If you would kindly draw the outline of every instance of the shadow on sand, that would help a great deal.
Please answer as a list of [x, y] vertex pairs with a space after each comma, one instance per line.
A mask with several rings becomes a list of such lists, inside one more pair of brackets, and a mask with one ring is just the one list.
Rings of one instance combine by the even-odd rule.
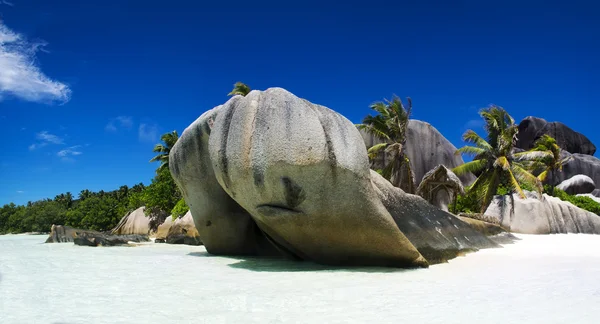
[[[243, 269], [258, 272], [313, 272], [317, 271], [322, 272], [353, 272], [376, 273], [386, 273], [412, 271], [416, 269], [408, 269], [377, 267], [339, 267], [317, 264], [312, 262], [291, 260], [280, 258], [258, 257], [228, 256], [226, 257], [240, 261], [227, 266], [237, 269]], [[206, 252], [192, 252], [187, 255], [201, 257], [219, 257], [211, 255]]]

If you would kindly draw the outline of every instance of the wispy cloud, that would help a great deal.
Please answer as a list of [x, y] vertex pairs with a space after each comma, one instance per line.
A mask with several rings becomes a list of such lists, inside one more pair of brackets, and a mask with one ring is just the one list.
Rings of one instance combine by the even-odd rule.
[[17, 190], [16, 193], [21, 194], [25, 193], [25, 191], [19, 190]]
[[130, 116], [119, 116], [115, 118], [114, 118], [105, 126], [105, 130], [111, 132], [115, 132], [120, 128], [131, 129], [133, 125], [133, 118]]
[[[36, 58], [36, 52], [42, 51], [46, 43], [41, 41], [31, 42], [25, 39], [24, 36], [11, 30], [0, 19], [0, 99], [5, 96], [13, 96], [28, 101], [47, 103], [59, 102], [64, 104], [70, 100], [71, 92], [70, 88], [66, 84], [51, 79], [42, 72], [38, 65]], [[13, 4], [5, 0], [0, 0], [4, 4], [12, 5]]]
[[6, 0], [0, 0], [0, 4], [2, 4], [10, 6], [14, 6], [14, 4], [13, 3]]
[[28, 150], [33, 150], [41, 148], [50, 144], [64, 144], [64, 139], [56, 135], [50, 133], [46, 131], [43, 131], [36, 134], [36, 138], [38, 142], [30, 145]]
[[140, 141], [145, 142], [156, 142], [158, 139], [158, 126], [154, 124], [150, 125], [150, 124], [143, 123], [139, 125], [138, 132], [138, 136]]
[[59, 151], [57, 154], [60, 158], [61, 157], [75, 156], [83, 154], [79, 149], [81, 148], [81, 145], [75, 145]]

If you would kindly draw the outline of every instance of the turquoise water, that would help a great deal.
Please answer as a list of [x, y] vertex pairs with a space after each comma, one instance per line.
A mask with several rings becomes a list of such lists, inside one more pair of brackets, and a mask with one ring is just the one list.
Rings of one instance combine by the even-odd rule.
[[309, 323], [421, 323], [598, 323], [600, 299], [600, 236], [571, 235], [521, 236], [521, 241], [503, 248], [482, 251], [422, 270], [371, 269], [367, 268], [335, 269], [311, 264], [272, 260], [215, 257], [207, 255], [203, 247], [145, 244], [133, 247], [89, 248], [65, 244], [43, 244], [45, 236], [12, 235], [0, 237], [0, 323]]

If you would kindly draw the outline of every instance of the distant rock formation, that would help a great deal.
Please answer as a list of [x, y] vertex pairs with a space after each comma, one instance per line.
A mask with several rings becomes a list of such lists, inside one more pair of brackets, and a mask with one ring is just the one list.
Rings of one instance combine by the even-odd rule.
[[172, 216], [168, 216], [163, 223], [163, 224], [159, 225], [155, 234], [155, 243], [166, 243], [167, 236], [171, 227], [175, 221]]
[[235, 96], [226, 103], [205, 113], [186, 129], [170, 153], [170, 171], [181, 189], [201, 238], [208, 252], [214, 254], [284, 255], [291, 258], [333, 265], [360, 265], [406, 267], [424, 267], [431, 263], [442, 262], [461, 253], [497, 245], [486, 237], [452, 215], [435, 208], [420, 197], [404, 193], [370, 170], [363, 138], [351, 122], [334, 111], [299, 98], [283, 89], [273, 88], [264, 91], [252, 91], [245, 97]]
[[146, 235], [150, 234], [150, 218], [145, 215], [144, 211], [146, 207], [140, 207], [124, 216], [117, 225], [111, 232], [111, 234], [116, 235], [137, 234]]
[[592, 179], [595, 184], [600, 184], [600, 159], [590, 155], [580, 154], [572, 154], [563, 151], [562, 156], [570, 156], [572, 159], [564, 165], [563, 170], [552, 173], [547, 182], [558, 184], [577, 175], [585, 175]]
[[62, 225], [52, 225], [50, 234], [45, 243], [65, 243], [72, 242], [77, 245], [90, 246], [105, 246], [126, 245], [130, 242], [145, 242], [149, 241], [148, 235], [131, 234], [133, 235], [115, 235], [107, 234], [96, 231], [78, 229]]
[[566, 192], [566, 193], [571, 195], [582, 194], [592, 193], [595, 189], [595, 184], [593, 180], [589, 177], [585, 175], [579, 174], [561, 182], [557, 187], [559, 189]]
[[589, 155], [594, 155], [596, 148], [594, 144], [584, 135], [573, 130], [564, 124], [559, 122], [549, 122], [540, 118], [529, 116], [522, 120], [517, 128], [519, 129], [518, 136], [517, 147], [527, 150], [533, 148], [535, 141], [545, 134], [549, 135], [556, 139], [558, 145], [563, 149], [570, 153], [579, 153]]
[[[405, 151], [410, 161], [410, 165], [415, 177], [415, 187], [419, 186], [425, 174], [437, 166], [442, 165], [450, 169], [465, 163], [461, 155], [456, 154], [457, 148], [440, 133], [437, 129], [427, 122], [412, 119], [409, 121]], [[383, 141], [366, 132], [361, 130], [360, 133], [368, 149], [369, 148]], [[382, 169], [386, 163], [386, 156], [381, 154], [374, 160], [373, 169]], [[464, 185], [470, 185], [475, 179], [475, 175], [468, 173], [459, 177]]]
[[600, 234], [600, 216], [577, 207], [570, 203], [544, 194], [541, 200], [537, 198], [537, 194], [526, 191], [527, 199], [522, 199], [514, 195], [514, 206], [509, 195], [501, 196], [495, 196], [492, 202], [486, 211], [485, 216], [497, 219], [498, 223], [512, 232], [527, 234], [545, 234], [568, 233]]
[[[202, 243], [190, 212], [188, 211], [182, 218], [178, 218], [174, 221], [172, 221], [165, 239], [166, 243], [173, 244], [201, 245]], [[169, 221], [166, 219], [165, 223]]]

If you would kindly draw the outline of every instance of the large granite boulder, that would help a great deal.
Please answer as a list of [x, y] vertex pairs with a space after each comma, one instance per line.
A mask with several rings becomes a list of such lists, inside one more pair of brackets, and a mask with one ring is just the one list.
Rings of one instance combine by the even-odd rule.
[[[169, 158], [170, 170], [176, 183], [182, 191], [183, 196], [190, 209], [196, 228], [207, 251], [214, 254], [233, 255], [253, 255], [272, 254], [273, 250], [265, 237], [257, 228], [249, 213], [239, 206], [237, 202], [228, 195], [218, 183], [213, 170], [213, 166], [208, 153], [208, 142], [214, 122], [224, 109], [221, 105], [206, 112], [184, 130], [181, 136], [171, 150]], [[227, 102], [231, 105], [235, 105], [242, 97], [234, 97]], [[219, 120], [227, 120], [232, 116], [223, 115]]]
[[588, 176], [579, 174], [561, 182], [557, 187], [559, 189], [571, 195], [582, 194], [592, 193], [595, 189], [595, 184], [593, 180]]
[[527, 150], [532, 148], [536, 140], [545, 134], [549, 135], [556, 139], [558, 145], [563, 149], [571, 153], [578, 153], [590, 155], [594, 155], [596, 148], [594, 144], [584, 135], [573, 130], [564, 124], [559, 122], [549, 122], [540, 118], [529, 116], [522, 120], [518, 127], [519, 131], [518, 136], [517, 147]]
[[115, 228], [111, 232], [111, 234], [117, 235], [138, 234], [142, 235], [146, 235], [150, 234], [150, 218], [146, 216], [144, 212], [145, 208], [142, 207], [130, 212], [122, 218]]
[[542, 199], [538, 199], [537, 194], [526, 191], [527, 199], [522, 199], [514, 195], [514, 205], [509, 195], [501, 196], [495, 196], [492, 202], [485, 213], [486, 217], [495, 218], [503, 227], [508, 229], [512, 232], [527, 234], [583, 233], [588, 234], [600, 234], [600, 216], [577, 207], [570, 203], [544, 194]]
[[169, 227], [169, 229], [165, 239], [166, 243], [173, 244], [203, 245], [198, 232], [195, 226], [194, 220], [189, 210], [184, 216], [176, 219]]
[[[416, 181], [415, 186], [419, 185], [425, 174], [439, 165], [443, 165], [450, 169], [465, 163], [461, 156], [456, 154], [457, 148], [440, 133], [437, 129], [427, 122], [413, 119], [409, 121], [405, 151], [410, 161], [410, 165]], [[370, 147], [383, 141], [361, 130], [360, 132], [366, 146]], [[385, 154], [381, 154], [374, 160], [373, 169], [382, 169], [386, 163], [386, 158]], [[464, 185], [470, 185], [475, 179], [475, 175], [468, 173], [459, 177]]]
[[493, 242], [453, 216], [432, 206], [420, 197], [406, 194], [370, 170], [365, 146], [361, 135], [351, 122], [334, 111], [299, 98], [283, 89], [273, 88], [265, 91], [252, 91], [245, 97], [235, 96], [226, 103], [204, 114], [183, 133], [171, 152], [170, 161], [171, 172], [182, 190], [200, 237], [211, 254], [269, 254], [276, 248], [278, 253], [292, 258], [334, 265], [362, 265], [408, 267], [423, 267], [475, 249], [496, 246]]

